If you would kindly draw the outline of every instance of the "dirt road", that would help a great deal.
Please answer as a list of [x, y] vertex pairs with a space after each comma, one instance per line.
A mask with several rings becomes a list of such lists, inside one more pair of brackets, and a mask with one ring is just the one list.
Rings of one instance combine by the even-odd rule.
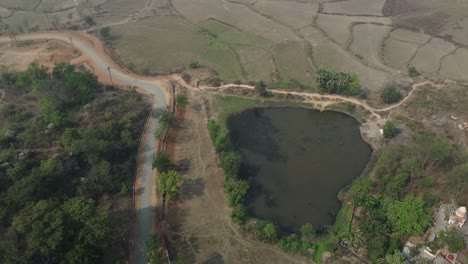
[[[133, 76], [123, 71], [109, 58], [105, 55], [105, 51], [102, 43], [96, 41], [93, 37], [73, 32], [49, 32], [45, 33], [34, 33], [16, 36], [16, 41], [20, 41], [47, 40], [52, 39], [70, 43], [84, 55], [89, 57], [95, 72], [99, 77], [101, 81], [109, 83], [109, 70], [112, 77], [112, 81], [117, 84], [127, 86], [136, 86], [141, 91], [145, 92], [154, 96], [155, 101], [154, 110], [166, 110], [166, 94], [156, 81], [148, 78]], [[139, 178], [140, 182], [140, 187], [136, 191], [139, 195], [137, 203], [139, 205], [137, 214], [138, 220], [137, 240], [135, 244], [135, 248], [134, 263], [145, 263], [145, 255], [146, 242], [152, 229], [153, 195], [153, 176], [152, 163], [154, 159], [155, 145], [156, 145], [154, 133], [158, 128], [159, 124], [156, 118], [152, 117], [145, 132], [145, 140], [142, 146], [139, 160], [141, 161]], [[0, 42], [11, 42], [10, 37], [0, 37]]]

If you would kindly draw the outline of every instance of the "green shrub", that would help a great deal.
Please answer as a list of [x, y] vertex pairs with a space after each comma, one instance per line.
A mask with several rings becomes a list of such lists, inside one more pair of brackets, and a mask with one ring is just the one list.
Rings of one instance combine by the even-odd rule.
[[350, 73], [340, 72], [336, 72], [331, 70], [323, 69], [324, 68], [317, 70], [317, 75], [316, 79], [320, 89], [323, 92], [332, 94], [336, 94], [357, 95], [361, 89], [360, 84], [359, 78], [356, 74]]
[[158, 152], [156, 155], [155, 159], [153, 162], [153, 168], [156, 168], [159, 174], [160, 173], [167, 172], [171, 167], [171, 163], [169, 157], [166, 153], [162, 152]]
[[386, 122], [383, 128], [383, 134], [385, 138], [393, 138], [397, 136], [400, 132], [400, 131], [396, 126], [395, 122], [390, 120]]
[[350, 113], [354, 113], [356, 110], [356, 106], [357, 105], [351, 103], [347, 104], [347, 111]]
[[416, 77], [420, 75], [420, 74], [414, 66], [412, 66], [408, 68], [408, 75], [411, 77]]
[[266, 84], [262, 81], [258, 81], [255, 85], [255, 91], [261, 96], [266, 96], [267, 94], [267, 89]]
[[190, 68], [192, 69], [196, 69], [200, 67], [200, 65], [198, 61], [192, 61], [189, 65]]
[[451, 253], [458, 253], [458, 252], [466, 247], [466, 243], [463, 232], [460, 229], [456, 228], [450, 228], [447, 230], [441, 231], [438, 236], [442, 244], [446, 245]]
[[399, 101], [400, 100], [402, 96], [398, 87], [394, 85], [387, 85], [383, 90], [381, 94], [381, 97], [382, 101], [388, 104], [394, 103]]
[[278, 236], [276, 227], [272, 222], [268, 221], [261, 220], [257, 220], [257, 233], [258, 239], [259, 239], [264, 242], [273, 242], [277, 240], [277, 236]]
[[233, 175], [237, 175], [239, 171], [240, 166], [242, 162], [240, 155], [234, 152], [225, 152], [221, 154], [220, 159], [220, 166], [223, 170], [225, 174]]
[[242, 224], [243, 224], [247, 216], [247, 211], [244, 205], [240, 204], [237, 204], [232, 210], [230, 213], [230, 217], [232, 218], [234, 222], [241, 225]]
[[422, 182], [423, 186], [427, 188], [433, 187], [434, 186], [436, 182], [433, 178], [429, 177], [425, 177]]

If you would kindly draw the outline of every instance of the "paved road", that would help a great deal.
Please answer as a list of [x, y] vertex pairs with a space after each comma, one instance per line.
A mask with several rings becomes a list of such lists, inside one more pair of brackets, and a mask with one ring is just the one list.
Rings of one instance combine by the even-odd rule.
[[[153, 182], [152, 163], [154, 159], [155, 141], [154, 133], [159, 125], [158, 121], [155, 117], [151, 117], [155, 119], [150, 124], [147, 131], [146, 142], [142, 147], [143, 155], [143, 162], [141, 165], [141, 180], [140, 199], [140, 209], [138, 217], [139, 223], [138, 238], [136, 242], [136, 249], [134, 261], [135, 264], [145, 263], [146, 242], [151, 231], [152, 223], [152, 212], [153, 210], [151, 206]], [[80, 50], [84, 54], [88, 55], [94, 62], [94, 66], [105, 72], [110, 65], [113, 79], [123, 83], [141, 88], [154, 95], [157, 105], [157, 110], [166, 110], [166, 101], [164, 93], [160, 87], [153, 83], [146, 81], [136, 79], [135, 76], [131, 76], [120, 71], [107, 60], [100, 55], [90, 43], [81, 40], [77, 38], [73, 38], [73, 43], [76, 49]], [[16, 36], [17, 41], [26, 41], [42, 39], [55, 39], [70, 43], [70, 37], [67, 33], [57, 32], [48, 32], [46, 33], [36, 33]], [[11, 42], [10, 37], [0, 37], [0, 42]]]

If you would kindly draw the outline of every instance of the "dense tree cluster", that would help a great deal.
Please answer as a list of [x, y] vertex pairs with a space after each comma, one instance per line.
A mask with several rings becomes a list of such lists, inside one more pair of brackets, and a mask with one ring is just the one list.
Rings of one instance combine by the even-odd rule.
[[[377, 153], [372, 178], [362, 177], [355, 180], [348, 193], [355, 205], [362, 207], [363, 209], [358, 218], [359, 222], [359, 229], [364, 234], [364, 245], [367, 249], [369, 258], [374, 262], [389, 263], [390, 259], [399, 257], [391, 256], [395, 250], [400, 251], [404, 240], [409, 236], [423, 234], [432, 224], [431, 211], [438, 198], [430, 191], [434, 185], [427, 182], [435, 182], [430, 176], [435, 171], [442, 171], [444, 175], [456, 174], [460, 163], [463, 159], [463, 153], [452, 147], [431, 133], [416, 133], [410, 142], [405, 145], [395, 145], [382, 149]], [[457, 184], [459, 177], [447, 178], [443, 180]]]
[[[7, 93], [15, 94], [15, 98], [30, 98], [29, 105], [21, 109], [13, 107], [16, 99], [10, 100], [9, 105], [0, 109], [0, 236], [0, 263], [102, 263], [107, 248], [113, 246], [129, 234], [125, 229], [116, 234], [115, 227], [122, 227], [124, 218], [115, 218], [99, 202], [102, 197], [124, 197], [130, 193], [135, 170], [135, 159], [139, 137], [147, 112], [143, 107], [135, 107], [141, 100], [140, 95], [133, 91], [116, 94], [112, 99], [104, 99], [96, 96], [103, 91], [95, 76], [88, 72], [78, 71], [69, 63], [60, 63], [50, 70], [33, 62], [25, 72], [17, 73], [5, 72], [1, 74], [0, 85]], [[15, 130], [12, 135], [5, 136], [4, 130]], [[124, 258], [123, 252], [114, 256]], [[91, 111], [88, 118], [82, 117]]]
[[319, 86], [320, 91], [326, 93], [334, 94], [353, 95], [358, 95], [361, 89], [359, 78], [356, 74], [343, 72], [338, 72], [321, 68], [317, 71], [317, 75], [316, 80]]

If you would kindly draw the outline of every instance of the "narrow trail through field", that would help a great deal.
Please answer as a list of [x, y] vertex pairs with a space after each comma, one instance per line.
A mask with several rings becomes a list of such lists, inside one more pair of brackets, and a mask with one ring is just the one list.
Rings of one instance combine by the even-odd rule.
[[[324, 94], [301, 92], [288, 91], [280, 90], [269, 89], [270, 92], [274, 94], [284, 94], [297, 95], [301, 96], [305, 98], [307, 103], [312, 103], [322, 105], [322, 111], [325, 106], [330, 104], [342, 102], [346, 102], [361, 106], [370, 112], [374, 116], [379, 120], [382, 119], [381, 115], [377, 114], [379, 112], [385, 112], [393, 109], [398, 107], [406, 102], [417, 89], [422, 86], [429, 85], [439, 88], [452, 81], [447, 80], [440, 84], [436, 84], [430, 81], [424, 81], [413, 85], [410, 91], [407, 96], [397, 103], [384, 108], [376, 108], [371, 106], [364, 101], [356, 98], [349, 97], [338, 95]], [[190, 89], [207, 90], [217, 91], [229, 88], [240, 88], [253, 90], [255, 87], [250, 85], [236, 84], [227, 84], [217, 87], [204, 86], [196, 87], [190, 85], [185, 82], [182, 78], [178, 77], [172, 77], [172, 80], [179, 83], [185, 87]]]
[[[125, 72], [106, 55], [104, 45], [97, 39], [83, 32], [43, 32], [20, 35], [16, 36], [16, 42], [40, 40], [56, 40], [71, 44], [73, 39], [73, 47], [81, 52], [83, 55], [88, 57], [87, 62], [91, 63], [95, 73], [99, 78], [101, 82], [112, 83], [108, 74], [112, 74], [113, 83], [122, 86], [135, 86], [141, 91], [150, 95], [155, 99], [153, 106], [154, 111], [166, 110], [166, 94], [160, 86], [161, 82], [151, 78], [140, 77], [131, 75]], [[152, 164], [154, 157], [156, 142], [154, 135], [159, 126], [158, 118], [153, 115], [146, 129], [144, 137], [138, 157], [138, 166], [139, 170], [138, 181], [139, 185], [136, 191], [136, 201], [137, 219], [136, 238], [133, 255], [133, 263], [145, 263], [146, 255], [146, 242], [152, 230], [154, 221], [153, 220], [154, 203], [153, 199], [153, 173]], [[8, 37], [0, 37], [0, 43], [10, 43], [11, 39]]]

